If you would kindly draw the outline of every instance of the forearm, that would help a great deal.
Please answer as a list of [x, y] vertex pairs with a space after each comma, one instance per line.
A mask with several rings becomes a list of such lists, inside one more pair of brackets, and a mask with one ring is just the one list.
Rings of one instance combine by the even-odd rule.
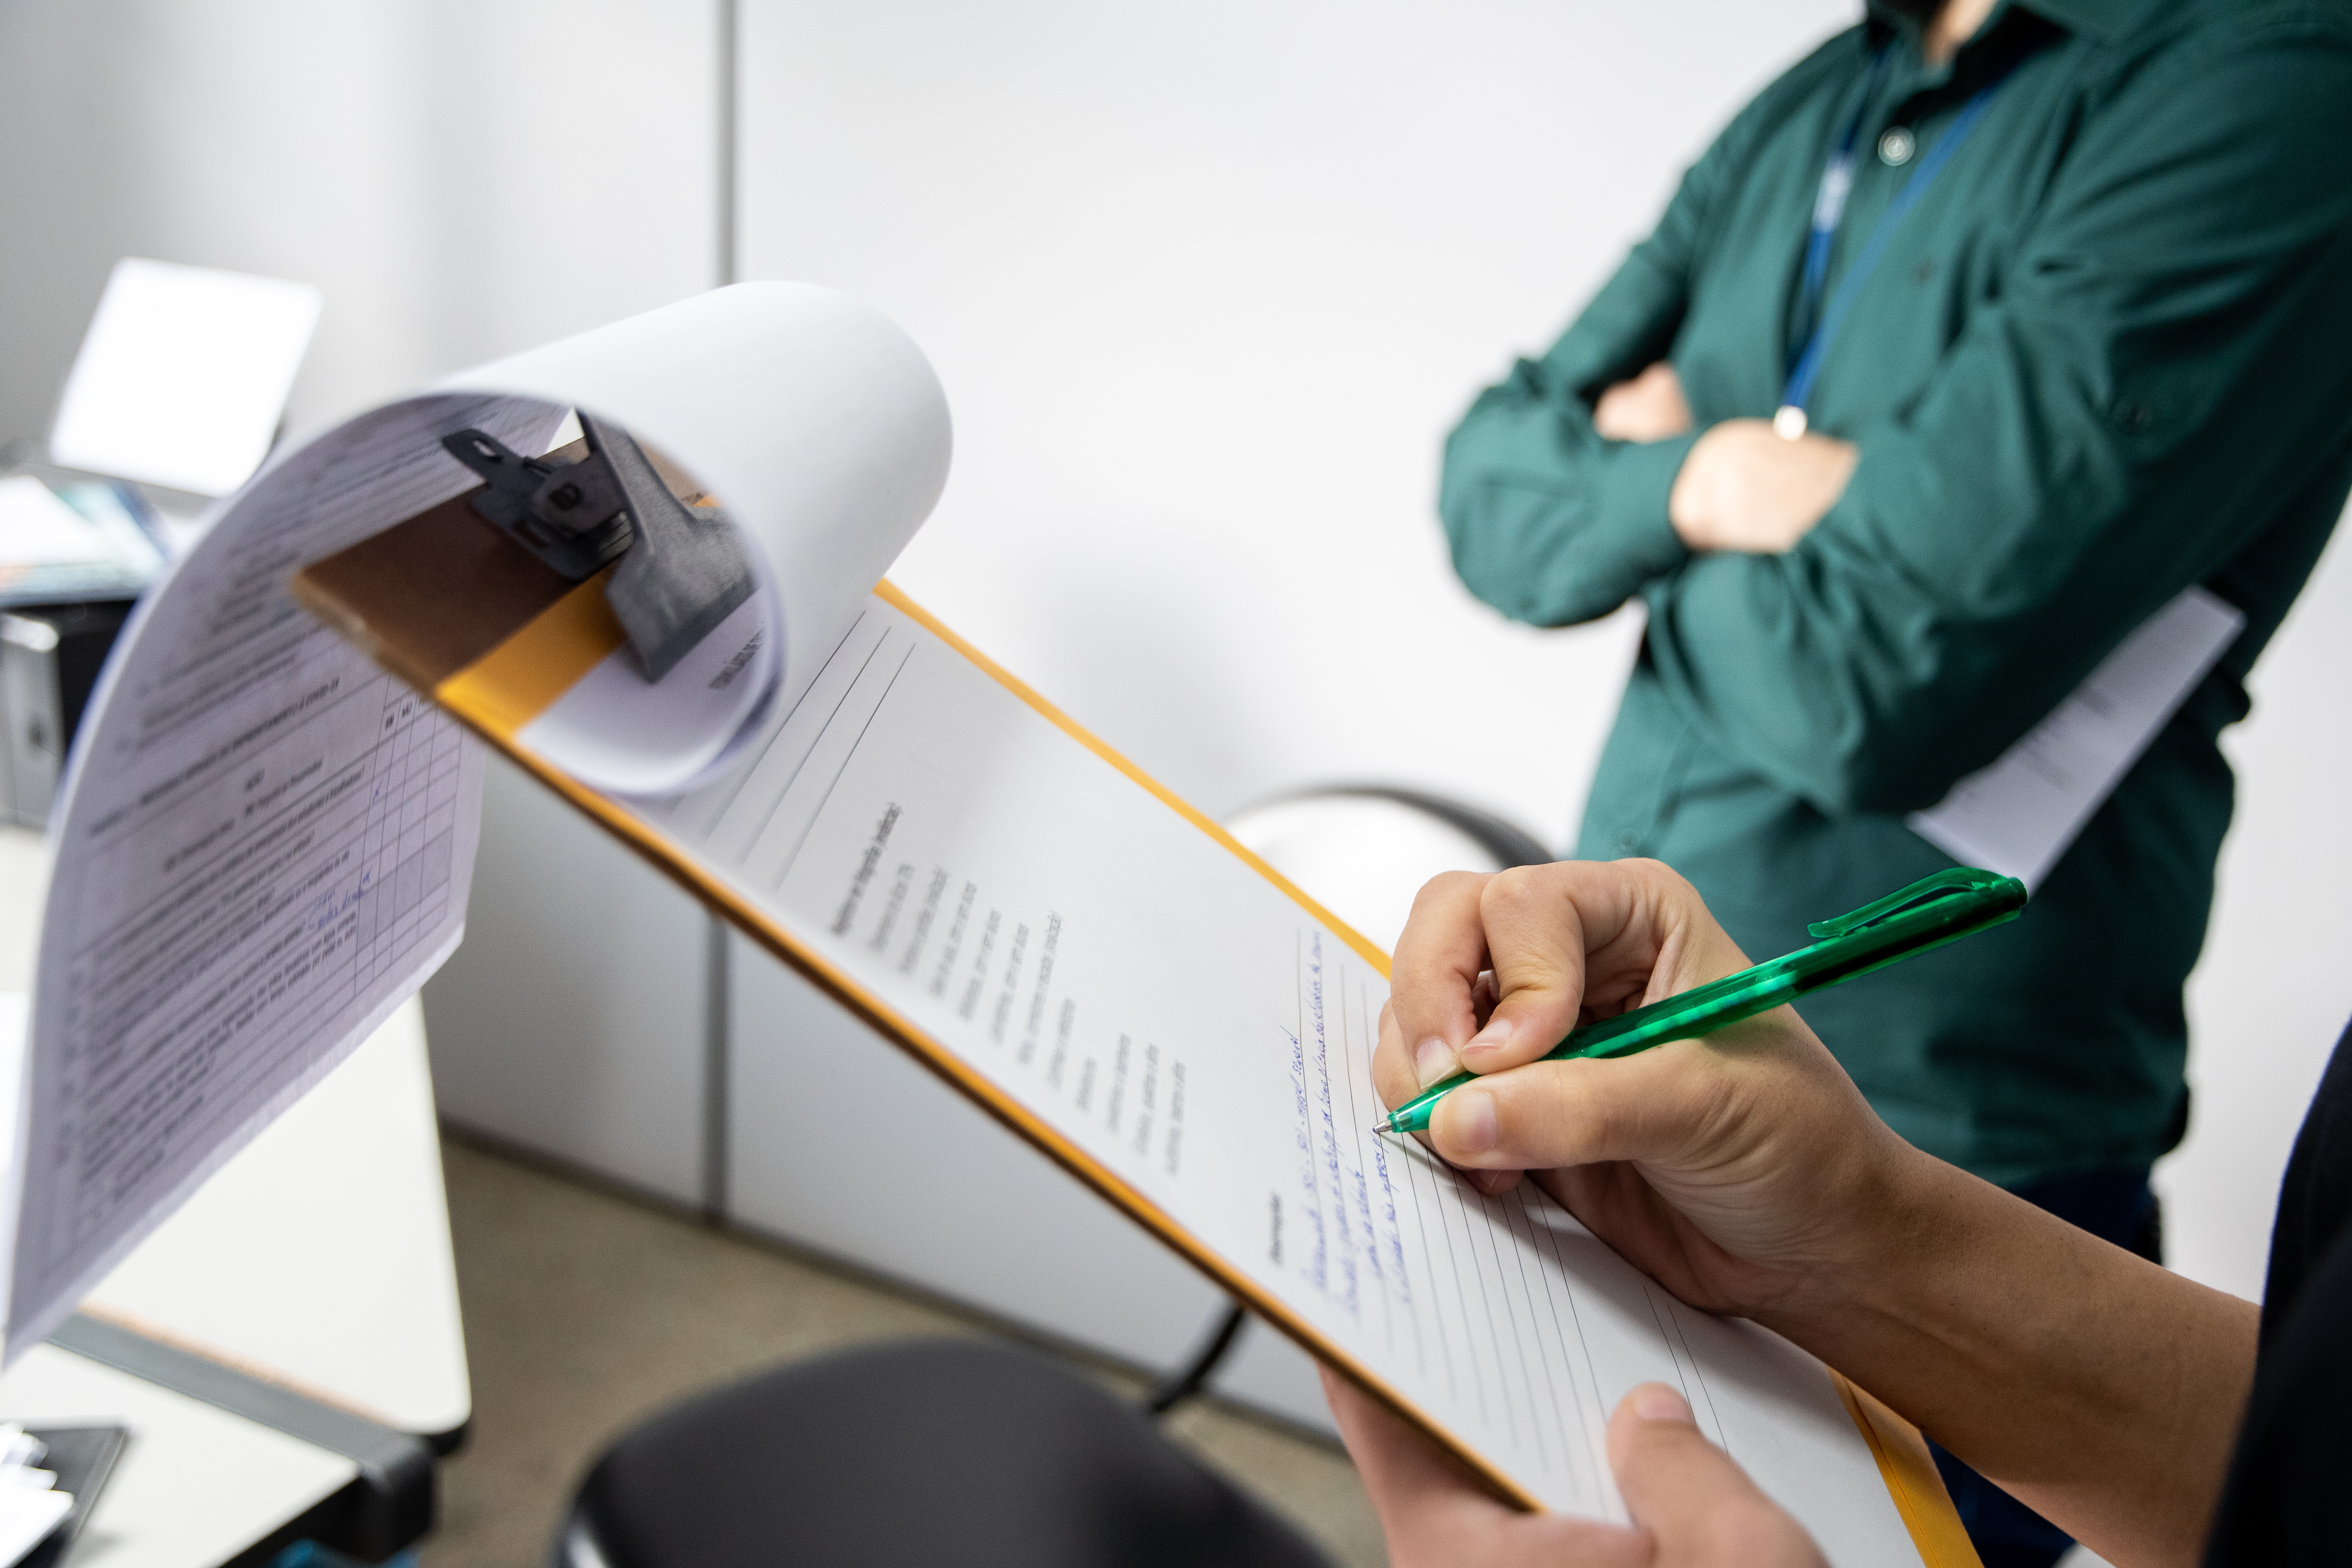
[[2198, 1562], [2252, 1375], [2258, 1312], [2253, 1305], [2200, 1286], [2107, 1244], [1967, 1173], [1902, 1145], [1880, 1177], [1873, 1244], [1852, 1266], [1817, 1282], [1759, 1319], [1854, 1378], [1967, 1462], [2123, 1568]]
[[1603, 440], [1591, 428], [1589, 411], [1531, 362], [1523, 362], [1509, 380], [1483, 395], [1447, 444], [1440, 504], [1457, 573], [1475, 595], [1514, 619], [1547, 626], [1576, 624], [1608, 614], [1686, 555], [1666, 516], [1665, 497], [1687, 440], [1637, 446]]
[[1691, 550], [1775, 553], [1791, 549], [1839, 500], [1859, 458], [1853, 444], [1811, 432], [1786, 438], [1764, 420], [1736, 419], [1718, 423], [1698, 437], [1679, 468], [1668, 498], [1668, 517], [1675, 533]]
[[1617, 1059], [1540, 1059], [1577, 1020], [1681, 994], [1748, 966], [1687, 883], [1655, 861], [1558, 862], [1491, 875], [1450, 872], [1423, 888], [1396, 951], [1373, 1073], [1382, 1100], [1393, 1107], [1460, 1062], [1480, 1076], [1441, 1100], [1426, 1132], [1433, 1151], [1491, 1194], [1528, 1173], [1602, 1241], [1687, 1304], [1764, 1324], [1807, 1348], [2122, 1568], [2168, 1568], [2197, 1560], [2252, 1377], [2256, 1310], [2164, 1271], [1905, 1143], [1875, 1113], [1820, 1040], [1790, 1008]]
[[1690, 437], [1645, 444], [1604, 437], [1594, 424], [1594, 401], [1610, 386], [1659, 361], [1669, 347], [1686, 304], [1688, 247], [1696, 199], [1686, 187], [1654, 237], [1638, 247], [1541, 358], [1525, 359], [1479, 397], [1446, 444], [1439, 504], [1459, 576], [1476, 596], [1516, 619], [1546, 626], [1574, 624], [1604, 616], [1687, 555], [1668, 521], [1666, 498]]
[[1926, 808], [2030, 730], [2150, 614], [2247, 551], [2283, 496], [2297, 493], [2342, 439], [2352, 364], [2336, 348], [2352, 328], [2352, 188], [2345, 141], [2316, 127], [2352, 123], [2352, 57], [2340, 16], [2305, 26], [2252, 29], [2210, 50], [2179, 50], [2089, 122], [2029, 222], [1999, 297], [1975, 302], [1912, 396], [1817, 409], [1861, 454], [1838, 502], [1790, 553], [1703, 555], [1654, 598], [1647, 640], [1657, 681], [1679, 714], [1717, 748], [1830, 815]]

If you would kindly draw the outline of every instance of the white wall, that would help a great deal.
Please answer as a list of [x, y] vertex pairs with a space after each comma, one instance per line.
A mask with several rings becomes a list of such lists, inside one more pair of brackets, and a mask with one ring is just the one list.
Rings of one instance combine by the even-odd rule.
[[2166, 1207], [2168, 1260], [2183, 1272], [2238, 1295], [2259, 1300], [2277, 1192], [2296, 1128], [2332, 1046], [2352, 1015], [2352, 818], [2345, 805], [2352, 775], [2352, 724], [2346, 700], [2347, 671], [2352, 671], [2352, 542], [2340, 532], [2251, 681], [2254, 708], [2248, 721], [2225, 735], [2225, 750], [2239, 775], [2238, 811], [2221, 860], [2217, 905], [2203, 959], [2190, 984], [2192, 1122], [2189, 1139], [2158, 1170], [2157, 1184]]

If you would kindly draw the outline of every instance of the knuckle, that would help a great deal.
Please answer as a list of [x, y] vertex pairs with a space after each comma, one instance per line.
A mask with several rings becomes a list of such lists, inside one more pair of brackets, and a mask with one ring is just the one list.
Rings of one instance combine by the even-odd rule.
[[1650, 858], [1642, 858], [1621, 863], [1664, 892], [1696, 896], [1696, 889], [1689, 881], [1673, 868], [1663, 861]]
[[1415, 897], [1414, 905], [1416, 910], [1427, 905], [1452, 901], [1475, 889], [1484, 878], [1480, 873], [1460, 870], [1448, 870], [1438, 874], [1424, 883]]
[[1510, 867], [1489, 875], [1485, 893], [1486, 901], [1513, 905], [1549, 898], [1547, 883], [1553, 879], [1555, 863]]
[[1494, 910], [1517, 902], [1521, 893], [1523, 879], [1520, 868], [1511, 868], [1489, 875], [1481, 889], [1479, 900], [1482, 912]]

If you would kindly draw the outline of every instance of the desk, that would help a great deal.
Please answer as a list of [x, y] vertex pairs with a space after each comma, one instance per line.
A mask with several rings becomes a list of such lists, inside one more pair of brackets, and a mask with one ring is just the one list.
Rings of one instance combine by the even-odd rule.
[[421, 1009], [413, 998], [336, 1070], [235, 1157], [93, 1290], [81, 1310], [450, 1448], [461, 1436], [472, 1409]]
[[296, 1520], [352, 1482], [359, 1468], [351, 1458], [46, 1343], [29, 1351], [0, 1380], [0, 1410], [27, 1425], [122, 1424], [132, 1435], [68, 1561], [75, 1568], [203, 1568], [229, 1561], [287, 1521]]
[[[0, 1416], [30, 1422], [121, 1421], [133, 1437], [71, 1560], [89, 1568], [198, 1568], [228, 1561], [348, 1489], [364, 1467], [346, 1452], [369, 1447], [356, 1416], [446, 1449], [461, 1439], [471, 1408], [421, 1010], [412, 999], [333, 1073], [233, 1159], [98, 1286], [83, 1306], [95, 1323], [69, 1324], [60, 1337], [102, 1348], [111, 1329], [129, 1328], [165, 1347], [200, 1359], [246, 1374], [267, 1406], [273, 1388], [326, 1407], [303, 1431], [326, 1431], [326, 1442], [289, 1435], [270, 1414], [253, 1419], [121, 1370], [124, 1356], [39, 1346], [0, 1379]], [[27, 986], [48, 857], [37, 835], [0, 830], [0, 991]]]

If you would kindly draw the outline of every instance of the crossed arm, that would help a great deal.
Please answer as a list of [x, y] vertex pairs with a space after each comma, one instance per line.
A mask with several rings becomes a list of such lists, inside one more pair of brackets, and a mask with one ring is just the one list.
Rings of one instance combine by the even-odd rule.
[[[1858, 448], [1851, 442], [1808, 432], [1792, 439], [1780, 437], [1768, 421], [1748, 418], [1723, 421], [1711, 426], [1694, 443], [1677, 472], [1667, 500], [1668, 519], [1678, 539], [1691, 550], [1779, 553], [1788, 551], [1822, 519], [1842, 496], [1858, 459]], [[1609, 385], [1595, 402], [1591, 422], [1603, 439], [1646, 443], [1668, 440], [1690, 431], [1695, 422], [1675, 370], [1662, 360], [1626, 381]]]
[[[1530, 1179], [1633, 1263], [1691, 1305], [1765, 1323], [1865, 1386], [1962, 1458], [2122, 1568], [2194, 1563], [2208, 1531], [2253, 1367], [2257, 1309], [2143, 1261], [1905, 1143], [1880, 1121], [1819, 1040], [1786, 1008], [1716, 1035], [1614, 1061], [1537, 1061], [1574, 1023], [1678, 993], [1747, 965], [1689, 885], [1656, 862], [1559, 863], [1487, 876], [1451, 873], [1423, 889], [1399, 945], [1374, 1072], [1391, 1104], [1461, 1064], [1492, 1079], [1448, 1096], [1429, 1130], [1433, 1148], [1489, 1192]], [[1633, 1391], [1611, 1426], [1609, 1448], [1636, 1529], [1510, 1513], [1401, 1421], [1329, 1378], [1334, 1411], [1383, 1521], [1397, 1568], [1444, 1563], [1651, 1564], [1687, 1568], [1818, 1563], [1801, 1530], [1700, 1436], [1676, 1395], [1656, 1384]]]

